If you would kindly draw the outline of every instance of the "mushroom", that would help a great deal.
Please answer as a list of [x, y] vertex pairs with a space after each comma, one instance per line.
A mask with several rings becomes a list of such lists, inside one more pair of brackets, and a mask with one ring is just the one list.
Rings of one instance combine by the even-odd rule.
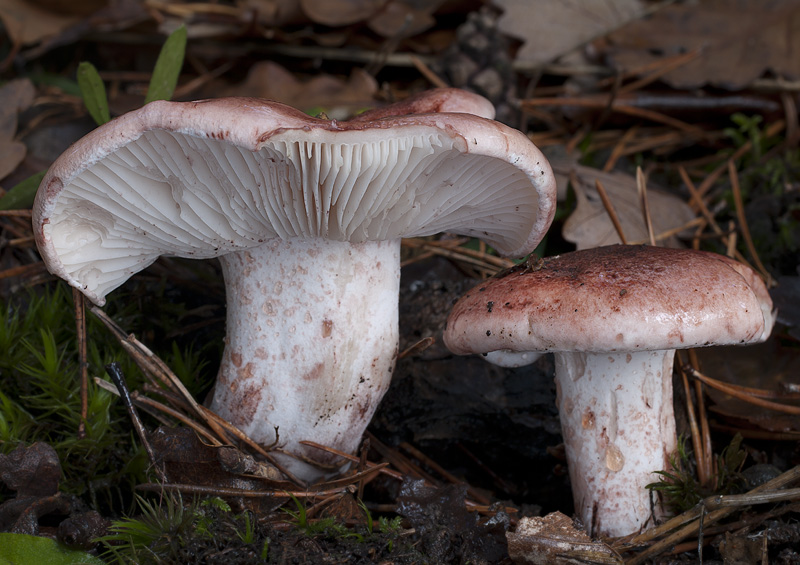
[[109, 122], [82, 138], [56, 160], [41, 183], [32, 212], [36, 240], [46, 267], [102, 307], [107, 294], [162, 255], [201, 259], [219, 257], [226, 285], [227, 326], [224, 351], [211, 407], [262, 445], [279, 441], [279, 448], [295, 457], [276, 455], [289, 472], [310, 481], [321, 474], [303, 458], [323, 467], [342, 463], [338, 457], [299, 444], [306, 439], [352, 454], [391, 380], [398, 344], [398, 302], [401, 238], [430, 235], [445, 231], [482, 238], [502, 254], [521, 257], [537, 245], [552, 221], [555, 205], [555, 181], [545, 157], [522, 133], [490, 119], [491, 105], [479, 96], [451, 89], [435, 91], [398, 106], [379, 109], [348, 123], [313, 118], [285, 105], [260, 99], [229, 98], [194, 102], [154, 102]]
[[[619, 245], [578, 251], [513, 267], [471, 290], [455, 304], [448, 319], [444, 336], [445, 345], [455, 354], [504, 351], [516, 356], [524, 352], [555, 352], [557, 398], [576, 512], [593, 533], [620, 537], [644, 529], [652, 514], [647, 484], [655, 481], [652, 472], [669, 468], [668, 457], [677, 447], [672, 400], [672, 370], [675, 349], [760, 342], [769, 336], [774, 320], [771, 301], [763, 283], [751, 269], [726, 257], [702, 251]], [[656, 504], [656, 517], [664, 511]]]

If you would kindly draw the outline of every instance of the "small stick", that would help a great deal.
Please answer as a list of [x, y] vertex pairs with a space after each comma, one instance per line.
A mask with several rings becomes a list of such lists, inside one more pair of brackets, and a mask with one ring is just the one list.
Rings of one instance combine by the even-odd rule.
[[732, 189], [737, 217], [739, 221], [742, 236], [755, 264], [767, 283], [767, 287], [771, 286], [772, 278], [770, 274], [761, 262], [751, 236], [748, 224], [745, 216], [738, 176], [733, 160], [728, 160], [728, 171]]
[[[725, 171], [728, 166], [727, 162], [721, 164], [709, 174], [701, 184], [697, 187], [697, 191], [701, 197], [704, 195]], [[780, 120], [767, 127], [764, 133], [764, 138], [767, 139], [779, 133], [787, 126], [783, 120]], [[730, 160], [735, 161], [744, 155], [752, 149], [752, 141], [748, 140], [731, 155]]]
[[608, 109], [615, 112], [660, 123], [688, 133], [693, 133], [700, 131], [698, 127], [656, 111], [630, 105], [620, 99], [614, 99], [609, 105], [607, 100], [598, 98], [594, 99], [575, 97], [555, 97], [553, 98], [533, 98], [521, 101], [522, 108], [527, 109], [542, 106], [565, 106], [586, 107], [594, 109]]
[[8, 240], [7, 243], [9, 247], [30, 247], [35, 241], [34, 236], [29, 236], [25, 237], [21, 237]]
[[603, 185], [599, 179], [595, 179], [595, 183], [596, 189], [600, 197], [606, 211], [623, 245], [627, 245], [627, 240], [615, 209]]
[[[334, 454], [352, 462], [359, 462], [359, 457], [343, 452], [339, 450], [310, 441], [305, 440], [298, 442], [307, 446], [316, 448], [326, 452]], [[387, 468], [385, 467], [381, 467], [380, 472], [389, 476], [395, 479], [402, 481], [404, 478], [403, 474]], [[366, 463], [372, 468], [378, 466], [377, 464], [370, 462]]]
[[648, 234], [650, 245], [655, 246], [656, 242], [655, 238], [647, 195], [646, 182], [641, 167], [637, 166], [636, 173], [637, 190], [639, 194], [644, 218]]
[[136, 432], [145, 449], [159, 479], [163, 483], [167, 483], [167, 478], [163, 470], [157, 463], [155, 455], [147, 439], [145, 429], [134, 406], [121, 369], [118, 362], [113, 362], [105, 366], [105, 370], [114, 383], [118, 390], [122, 400], [134, 426]]
[[414, 67], [419, 71], [421, 75], [437, 88], [446, 88], [450, 86], [447, 82], [440, 77], [420, 58], [414, 55], [410, 55], [410, 60]]
[[[703, 460], [702, 464], [704, 468], [706, 480], [710, 481], [713, 476], [713, 461], [712, 459], [713, 449], [711, 441], [708, 419], [705, 406], [704, 391], [701, 382], [695, 380], [695, 390], [698, 412], [698, 416], [701, 428], [701, 436], [703, 447], [701, 452], [703, 456]], [[699, 361], [695, 349], [689, 349], [687, 353], [692, 368], [699, 371], [700, 367]], [[709, 486], [708, 483], [701, 482], [702, 485]]]
[[705, 465], [704, 448], [696, 416], [694, 404], [692, 402], [691, 392], [688, 377], [686, 372], [681, 366], [680, 372], [686, 397], [686, 406], [687, 414], [691, 431], [692, 443], [698, 464], [697, 467], [698, 479], [701, 485], [705, 485], [708, 478]]
[[380, 473], [383, 468], [389, 466], [388, 462], [372, 465], [363, 471], [358, 472], [354, 474], [345, 476], [339, 479], [329, 481], [325, 481], [314, 485], [314, 488], [322, 488], [326, 489], [343, 487], [347, 487], [352, 485], [359, 481], [369, 482], [375, 478]]
[[729, 258], [733, 258], [735, 254], [736, 250], [737, 240], [737, 235], [735, 231], [735, 223], [730, 219], [728, 226], [728, 230], [729, 234], [728, 239], [726, 250], [726, 254]]
[[429, 484], [438, 486], [440, 484], [436, 479], [425, 472], [396, 450], [389, 447], [384, 444], [368, 431], [366, 434], [370, 438], [373, 449], [400, 471], [400, 472], [418, 479], [423, 479]]
[[[658, 72], [662, 67], [674, 68], [673, 63], [676, 61], [681, 61], [693, 52], [689, 52], [652, 61], [621, 72], [623, 79], [633, 78], [646, 73], [654, 71]], [[596, 85], [598, 88], [610, 86], [614, 77], [599, 79]]]
[[419, 355], [435, 343], [435, 338], [429, 336], [418, 341], [406, 349], [398, 355], [397, 360], [402, 359], [411, 356]]
[[[565, 145], [566, 152], [569, 156], [575, 151], [578, 146], [589, 133], [591, 128], [588, 126], [583, 126], [577, 130], [567, 142]], [[522, 107], [525, 109], [525, 106]]]
[[417, 248], [452, 259], [467, 262], [483, 267], [487, 265], [491, 267], [497, 267], [501, 269], [512, 267], [514, 262], [508, 259], [489, 254], [485, 251], [475, 250], [460, 246], [468, 240], [463, 239], [440, 241], [428, 241], [417, 238], [406, 238], [402, 240], [403, 247]]
[[637, 124], [627, 130], [618, 141], [615, 145], [608, 159], [602, 168], [603, 172], [611, 172], [619, 159], [624, 153], [629, 141], [634, 138], [639, 128], [638, 124]]
[[0, 271], [0, 279], [16, 277], [24, 277], [29, 278], [47, 272], [43, 262], [34, 263], [13, 267]]
[[712, 423], [711, 426], [715, 431], [720, 431], [728, 435], [733, 436], [738, 432], [744, 439], [750, 439], [774, 441], [789, 441], [796, 442], [800, 441], [800, 432], [794, 432], [790, 431], [784, 432], [765, 431], [745, 428], [740, 428], [733, 426], [727, 426], [720, 424]]
[[800, 406], [796, 406], [779, 403], [752, 396], [739, 390], [735, 387], [708, 377], [691, 367], [686, 369], [694, 378], [715, 389], [726, 393], [734, 397], [754, 405], [795, 416], [800, 416]]
[[710, 497], [704, 500], [704, 504], [708, 509], [713, 510], [720, 508], [749, 506], [755, 504], [762, 504], [796, 499], [800, 498], [800, 488], [794, 488], [762, 493], [750, 493], [735, 495], [718, 495]]
[[650, 84], [669, 72], [680, 67], [685, 65], [700, 56], [700, 49], [698, 48], [691, 51], [667, 59], [662, 61], [664, 64], [645, 77], [622, 86], [619, 90], [618, 94], [625, 94], [639, 89]]
[[[630, 545], [640, 545], [646, 541], [652, 540], [665, 533], [672, 532], [632, 558], [626, 561], [626, 565], [641, 565], [654, 556], [659, 554], [697, 532], [700, 526], [696, 519], [702, 511], [699, 505], [694, 508], [672, 519], [661, 525], [635, 537], [630, 541]], [[796, 466], [773, 479], [749, 491], [750, 494], [774, 491], [782, 488], [800, 479], [800, 466]], [[714, 523], [733, 513], [734, 509], [730, 508], [720, 508], [709, 513], [704, 520], [709, 523]], [[671, 531], [682, 525], [686, 524], [677, 531]]]
[[136, 490], [155, 492], [160, 492], [166, 489], [176, 490], [185, 493], [223, 496], [249, 498], [288, 498], [292, 496], [299, 498], [307, 498], [321, 496], [328, 496], [340, 493], [344, 490], [344, 487], [323, 491], [288, 491], [284, 490], [268, 491], [258, 491], [242, 489], [184, 484], [173, 484], [167, 483], [163, 484], [146, 483], [135, 486]]
[[434, 252], [428, 251], [415, 255], [406, 260], [401, 262], [401, 268], [407, 267], [407, 266], [418, 262], [435, 256]]
[[12, 209], [10, 210], [0, 210], [0, 216], [23, 217], [30, 218], [32, 215], [32, 209]]
[[728, 383], [724, 383], [726, 386], [752, 397], [777, 400], [793, 400], [800, 399], [800, 392], [797, 388], [797, 386], [790, 383], [780, 383], [781, 390], [774, 391], [750, 387]]
[[223, 444], [217, 437], [188, 417], [177, 410], [146, 396], [138, 394], [135, 392], [130, 396], [136, 405], [149, 406], [159, 411], [164, 414], [171, 416], [185, 425], [191, 428], [197, 433], [204, 438], [213, 446], [222, 446]]
[[[706, 224], [707, 223], [705, 219], [701, 217], [696, 217], [680, 226], [675, 227], [655, 235], [656, 242], [662, 241], [679, 233], [691, 228]], [[635, 245], [647, 243], [647, 240], [641, 240], [628, 243], [632, 245]]]
[[[453, 484], [463, 484], [464, 482], [437, 463], [418, 449], [407, 442], [401, 442], [400, 447], [429, 467], [438, 473], [447, 480]], [[467, 484], [467, 492], [477, 503], [487, 506], [491, 504], [491, 500], [487, 497], [476, 490], [471, 486]]]
[[[681, 177], [691, 195], [689, 203], [691, 207], [693, 202], [696, 203], [699, 210], [717, 236], [727, 245], [728, 237], [719, 226], [711, 213], [703, 201], [702, 196], [698, 188], [696, 188], [683, 167], [679, 166], [678, 170]], [[750, 266], [747, 261], [740, 252], [735, 251], [734, 258], [743, 263]]]
[[[368, 457], [370, 442], [368, 437], [364, 439], [364, 440], [361, 446], [358, 465], [357, 468], [357, 474], [363, 473], [363, 472], [368, 466]], [[363, 494], [366, 481], [362, 477], [358, 482], [357, 497], [361, 501], [363, 498]]]
[[86, 437], [86, 423], [88, 419], [88, 374], [87, 351], [86, 325], [84, 296], [78, 289], [73, 287], [72, 292], [73, 297], [78, 349], [78, 362], [80, 382], [81, 420], [78, 430], [78, 437], [82, 439]]
[[[162, 403], [134, 391], [130, 396], [131, 400], [134, 405], [144, 410], [149, 414], [157, 419], [165, 425], [173, 427], [175, 423], [164, 417], [164, 415], [168, 415], [188, 426], [201, 436], [213, 446], [217, 446], [224, 445], [214, 435], [179, 411]], [[120, 396], [119, 390], [110, 383], [101, 379], [96, 377], [95, 384], [103, 389]]]

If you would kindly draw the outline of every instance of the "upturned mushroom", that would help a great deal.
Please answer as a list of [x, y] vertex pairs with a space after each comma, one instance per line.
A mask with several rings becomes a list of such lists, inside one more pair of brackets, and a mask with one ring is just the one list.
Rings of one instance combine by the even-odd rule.
[[154, 102], [105, 124], [74, 144], [54, 163], [41, 183], [32, 212], [36, 240], [47, 269], [84, 293], [94, 304], [103, 305], [107, 294], [162, 255], [200, 259], [220, 257], [227, 292], [227, 337], [211, 407], [261, 444], [272, 444], [278, 433], [285, 466], [298, 477], [310, 480], [321, 474], [299, 458], [329, 466], [342, 460], [297, 443], [308, 439], [352, 454], [390, 381], [398, 348], [398, 302], [400, 239], [405, 236], [424, 236], [446, 231], [481, 238], [505, 255], [521, 256], [535, 248], [553, 219], [556, 183], [545, 157], [522, 133], [491, 120], [492, 106], [479, 96], [455, 90], [439, 90], [397, 106], [385, 107], [347, 123], [313, 118], [285, 105], [258, 99], [229, 98], [194, 102]]
[[[646, 485], [656, 481], [652, 472], [669, 468], [668, 457], [677, 447], [672, 400], [672, 372], [675, 349], [753, 343], [767, 339], [774, 323], [771, 300], [761, 279], [747, 266], [720, 255], [700, 251], [641, 246], [610, 246], [574, 252], [514, 267], [472, 289], [453, 306], [444, 335], [445, 344], [454, 354], [505, 352], [512, 358], [524, 352], [551, 352], [555, 354], [557, 398], [576, 512], [592, 533], [615, 536], [636, 532], [651, 524], [651, 503]], [[656, 517], [663, 511], [656, 503]]]

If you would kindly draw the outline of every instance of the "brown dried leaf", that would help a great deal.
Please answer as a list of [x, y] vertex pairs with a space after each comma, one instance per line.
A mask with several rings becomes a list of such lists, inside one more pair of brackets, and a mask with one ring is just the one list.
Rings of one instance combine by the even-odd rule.
[[320, 74], [305, 82], [298, 80], [294, 75], [278, 64], [268, 61], [253, 65], [246, 80], [242, 83], [228, 90], [225, 95], [234, 96], [249, 96], [265, 98], [285, 103], [302, 110], [307, 110], [319, 107], [332, 108], [343, 108], [352, 112], [374, 104], [374, 97], [379, 87], [373, 77], [360, 69], [355, 68], [347, 81], [330, 75]]
[[764, 536], [751, 537], [746, 535], [736, 534], [729, 532], [725, 532], [724, 539], [720, 542], [719, 547], [720, 553], [723, 559], [723, 563], [730, 564], [767, 563], [767, 541]]
[[256, 20], [262, 24], [268, 26], [278, 26], [290, 24], [307, 23], [307, 18], [303, 15], [299, 3], [295, 0], [240, 0], [239, 4], [254, 11]]
[[16, 491], [17, 498], [50, 496], [57, 493], [61, 474], [60, 462], [54, 448], [45, 443], [38, 442], [27, 447], [22, 444], [9, 454], [0, 454], [0, 480], [10, 489]]
[[[552, 164], [560, 186], [565, 186], [569, 179], [570, 171], [574, 171], [578, 186], [573, 186], [577, 199], [577, 207], [564, 224], [562, 234], [565, 239], [576, 244], [578, 249], [583, 249], [621, 243], [596, 189], [594, 180], [599, 180], [607, 192], [617, 214], [628, 243], [648, 241], [648, 234], [637, 190], [635, 178], [622, 172], [605, 172], [585, 166], [569, 165], [553, 160]], [[656, 235], [684, 225], [695, 218], [695, 214], [685, 202], [673, 195], [648, 187], [647, 194], [654, 231]], [[673, 236], [658, 243], [670, 247], [681, 247], [680, 241]]]
[[663, 80], [675, 88], [686, 89], [699, 87], [707, 83], [732, 89], [743, 88], [768, 70], [780, 75], [792, 78], [800, 77], [800, 44], [793, 40], [800, 28], [800, 4], [794, 0], [708, 0], [701, 2], [672, 4], [657, 12], [651, 18], [634, 21], [608, 36], [611, 46], [608, 56], [622, 70], [633, 69], [660, 59], [701, 48], [701, 57], [664, 75]]
[[[702, 369], [708, 370], [707, 376], [725, 383], [772, 392], [777, 396], [768, 401], [795, 406], [800, 405], [797, 399], [781, 396], [781, 391], [800, 384], [800, 349], [780, 347], [779, 340], [771, 339], [766, 342], [745, 347], [734, 346], [702, 348], [695, 350]], [[800, 417], [759, 406], [731, 396], [710, 386], [705, 386], [704, 390], [713, 403], [711, 410], [734, 425], [759, 429], [779, 433], [800, 433]]]
[[57, 35], [80, 20], [80, 16], [53, 12], [25, 0], [3, 0], [0, 4], [0, 17], [11, 40], [16, 45], [23, 45], [36, 43], [45, 38]]
[[160, 427], [149, 434], [149, 440], [158, 464], [163, 466], [170, 481], [175, 483], [247, 490], [262, 490], [266, 487], [285, 489], [295, 487], [285, 481], [279, 471], [267, 463], [257, 461], [232, 446], [215, 447], [204, 444], [190, 428], [171, 429]]
[[27, 149], [23, 142], [0, 140], [0, 180], [11, 174], [24, 159], [27, 152]]
[[18, 113], [30, 107], [33, 102], [35, 91], [33, 84], [29, 79], [16, 79], [8, 82], [0, 88], [0, 138], [7, 139], [12, 137], [16, 133], [17, 125], [17, 117]]
[[368, 26], [371, 30], [384, 37], [390, 38], [399, 37], [409, 37], [421, 33], [434, 25], [436, 21], [432, 15], [443, 1], [441, 0], [424, 0], [411, 3], [396, 0], [390, 2], [378, 13], [369, 19]]
[[32, 104], [35, 92], [33, 85], [28, 79], [17, 79], [8, 82], [0, 90], [0, 179], [4, 178], [14, 171], [25, 157], [27, 150], [24, 144], [13, 139], [17, 129], [17, 117], [19, 112], [24, 110]]
[[603, 35], [625, 23], [638, 17], [644, 12], [645, 7], [640, 0], [539, 0], [535, 2], [528, 0], [495, 0], [495, 4], [505, 12], [497, 22], [500, 30], [525, 42], [517, 54], [517, 60], [533, 63], [548, 63], [594, 38]]
[[301, 5], [306, 15], [314, 22], [333, 27], [348, 25], [367, 19], [378, 11], [386, 0], [301, 0]]
[[509, 554], [515, 563], [529, 563], [546, 565], [589, 564], [622, 564], [623, 560], [618, 553], [601, 541], [594, 541], [584, 532], [576, 528], [571, 519], [559, 512], [554, 512], [543, 517], [521, 517], [515, 532], [506, 532]]

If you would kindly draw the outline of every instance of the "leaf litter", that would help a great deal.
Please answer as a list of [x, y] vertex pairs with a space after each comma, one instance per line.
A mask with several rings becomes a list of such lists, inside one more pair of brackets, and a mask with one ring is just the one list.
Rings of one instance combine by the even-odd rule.
[[[706, 245], [752, 258], [752, 249], [737, 250], [744, 208], [725, 195], [736, 177], [725, 178], [726, 162], [710, 175], [706, 164], [737, 160], [778, 134], [749, 130], [754, 137], [732, 147], [722, 133], [732, 103], [773, 118], [785, 114], [788, 139], [792, 139], [792, 98], [750, 87], [774, 76], [789, 81], [797, 75], [773, 41], [758, 39], [758, 28], [771, 29], [779, 14], [789, 17], [793, 8], [779, 2], [770, 4], [778, 13], [744, 3], [751, 25], [739, 35], [757, 38], [761, 60], [738, 67], [727, 62], [748, 53], [720, 50], [727, 42], [725, 29], [706, 30], [711, 47], [696, 45], [690, 36], [713, 18], [703, 11], [667, 44], [656, 28], [690, 5], [650, 4], [654, 15], [641, 19], [644, 3], [596, 3], [589, 9], [563, 2], [552, 17], [521, 3], [505, 2], [496, 29], [488, 6], [464, 28], [448, 27], [452, 13], [440, 2], [340, 2], [339, 23], [313, 2], [293, 3], [251, 0], [233, 5], [151, 2], [146, 15], [119, 2], [100, 20], [78, 16], [78, 28], [63, 20], [47, 32], [24, 36], [5, 10], [0, 12], [18, 52], [18, 64], [41, 60], [56, 47], [81, 42], [82, 30], [94, 29], [111, 46], [110, 34], [144, 20], [162, 32], [187, 24], [189, 62], [177, 83], [176, 96], [218, 95], [220, 84], [227, 92], [283, 97], [310, 110], [354, 112], [358, 106], [398, 98], [435, 80], [453, 80], [460, 72], [467, 88], [489, 89], [505, 109], [502, 118], [522, 125], [540, 145], [558, 144], [581, 157], [581, 165], [570, 166], [575, 190], [586, 197], [571, 223], [593, 235], [579, 237], [580, 244], [609, 235], [608, 206], [597, 202], [595, 180], [600, 179], [630, 239], [645, 238], [645, 222], [632, 176], [610, 170], [640, 156], [654, 165], [646, 176], [683, 189], [662, 199], [653, 187], [648, 187], [649, 214], [656, 232], [667, 232], [699, 219], [684, 244]], [[329, 515], [350, 523], [350, 534], [363, 535], [377, 524], [354, 501], [367, 499], [370, 511], [402, 517], [404, 524], [381, 534], [379, 545], [343, 545], [352, 562], [375, 562], [393, 543], [404, 546], [396, 562], [420, 560], [419, 546], [441, 560], [508, 561], [505, 533], [516, 531], [520, 508], [515, 504], [490, 505], [486, 503], [509, 494], [529, 503], [548, 500], [533, 484], [547, 488], [565, 481], [554, 415], [540, 407], [553, 402], [546, 385], [531, 392], [531, 381], [546, 379], [547, 361], [535, 372], [499, 372], [480, 365], [448, 365], [447, 353], [436, 346], [402, 360], [395, 385], [374, 425], [383, 437], [370, 436], [371, 447], [352, 457], [353, 473], [307, 492], [274, 469], [266, 456], [171, 383], [164, 362], [121, 332], [117, 333], [153, 380], [131, 396], [137, 406], [149, 413], [148, 428], [156, 422], [193, 426], [195, 431], [174, 432], [163, 426], [149, 436], [155, 463], [170, 470], [171, 491], [186, 497], [213, 493], [243, 504], [239, 508], [262, 517], [280, 501], [307, 533], [318, 525], [325, 538], [288, 535], [287, 542], [301, 548], [292, 558], [318, 561], [343, 540], [326, 520]], [[434, 318], [415, 326], [407, 345], [440, 333], [448, 295], [465, 282], [464, 273], [478, 280], [505, 266], [483, 245], [446, 239], [407, 241], [404, 274], [447, 262], [459, 276], [411, 280], [407, 287], [432, 290], [441, 304], [421, 308]], [[154, 57], [143, 54], [139, 74], [127, 75], [104, 57], [94, 57], [101, 79], [109, 84], [110, 109], [142, 103]], [[0, 218], [10, 242], [4, 249], [5, 278], [29, 286], [37, 282], [23, 274], [36, 269], [23, 218], [7, 215]], [[693, 528], [662, 529], [612, 547], [632, 563], [664, 554], [667, 548], [698, 535], [697, 514], [682, 519]], [[762, 514], [749, 530], [763, 524], [771, 558], [787, 563], [797, 534], [775, 515]], [[743, 530], [714, 530], [710, 513], [706, 522], [720, 556], [730, 559], [765, 554], [752, 544], [739, 544]], [[773, 294], [785, 310], [780, 320], [796, 328], [798, 319], [791, 308], [796, 270], [788, 269], [784, 253]], [[673, 90], [684, 81], [696, 81], [698, 65], [711, 84], [746, 89], [745, 96], [716, 103], [717, 91], [687, 93]], [[704, 427], [744, 429], [734, 420], [712, 421], [704, 405], [684, 399]], [[649, 49], [648, 57], [624, 59], [624, 39], [630, 26]], [[37, 82], [37, 94], [46, 96], [51, 108], [76, 108], [67, 95]], [[456, 45], [456, 66], [434, 67], [436, 55], [445, 45]], [[678, 113], [692, 98], [713, 102], [694, 114]], [[557, 29], [560, 42], [532, 54], [536, 38], [551, 39]], [[794, 217], [790, 210], [774, 220], [789, 234]], [[585, 160], [599, 156], [612, 165], [605, 171], [587, 166]], [[480, 44], [509, 52], [506, 58], [484, 56]], [[700, 400], [716, 402], [698, 380], [692, 382]], [[795, 461], [785, 450], [773, 449], [785, 469]], [[777, 416], [760, 430], [776, 440]], [[703, 10], [726, 10], [729, 2], [705, 2]], [[286, 534], [285, 520], [277, 519], [273, 540]], [[232, 56], [230, 37], [248, 40]], [[546, 478], [522, 479], [537, 467], [546, 472]], [[548, 250], [558, 252], [560, 235], [554, 231]], [[409, 442], [438, 453], [434, 462]], [[213, 42], [198, 50], [192, 40], [200, 37]], [[751, 458], [763, 460], [768, 455], [751, 446]], [[163, 492], [162, 486], [150, 482], [140, 490]], [[791, 206], [791, 182], [780, 197]], [[454, 388], [453, 373], [469, 377]], [[206, 556], [218, 551], [196, 541]], [[742, 179], [745, 202], [753, 188]], [[37, 128], [26, 113], [22, 128]], [[527, 22], [524, 31], [511, 31], [516, 22]], [[798, 339], [791, 326], [781, 338]], [[417, 367], [412, 379], [402, 375], [411, 367]], [[525, 407], [527, 393], [539, 399]], [[498, 30], [508, 44], [492, 39]], [[570, 540], [583, 544], [578, 531]], [[566, 19], [578, 25], [556, 26]]]

